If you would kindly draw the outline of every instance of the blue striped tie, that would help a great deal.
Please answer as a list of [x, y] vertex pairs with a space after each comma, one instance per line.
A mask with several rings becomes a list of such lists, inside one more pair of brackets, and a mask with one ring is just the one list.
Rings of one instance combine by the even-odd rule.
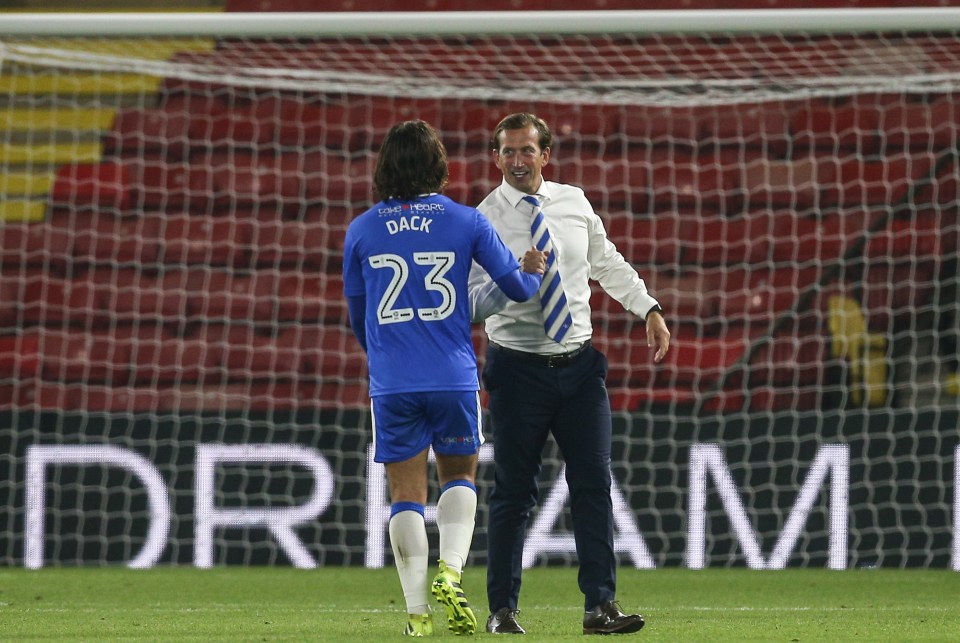
[[572, 325], [573, 321], [562, 286], [554, 249], [541, 209], [540, 203], [535, 196], [526, 196], [522, 199], [534, 206], [534, 217], [531, 227], [531, 233], [534, 244], [537, 249], [549, 253], [545, 273], [543, 277], [540, 289], [540, 301], [544, 319], [544, 327], [547, 337], [557, 342], [561, 342]]

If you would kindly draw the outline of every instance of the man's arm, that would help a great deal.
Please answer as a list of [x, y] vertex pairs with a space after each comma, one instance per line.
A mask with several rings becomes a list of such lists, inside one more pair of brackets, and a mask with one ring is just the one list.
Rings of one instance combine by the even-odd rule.
[[600, 218], [594, 214], [588, 221], [588, 256], [591, 268], [591, 278], [596, 279], [608, 294], [618, 301], [628, 310], [645, 319], [648, 346], [655, 349], [654, 362], [661, 362], [667, 354], [671, 337], [658, 302], [647, 290], [645, 282], [637, 273], [633, 266], [628, 263], [607, 236]]

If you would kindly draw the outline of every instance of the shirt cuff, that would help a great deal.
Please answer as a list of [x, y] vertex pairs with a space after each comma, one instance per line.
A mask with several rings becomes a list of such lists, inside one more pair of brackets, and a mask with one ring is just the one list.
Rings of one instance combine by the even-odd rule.
[[658, 304], [656, 304], [649, 309], [644, 317], [645, 322], [646, 320], [652, 312], [657, 312], [661, 313], [661, 316], [663, 314], [663, 310], [661, 306]]

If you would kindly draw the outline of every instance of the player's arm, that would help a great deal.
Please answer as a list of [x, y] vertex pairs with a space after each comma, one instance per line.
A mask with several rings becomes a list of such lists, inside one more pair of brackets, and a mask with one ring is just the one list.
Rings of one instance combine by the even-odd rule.
[[488, 317], [501, 311], [509, 302], [507, 296], [489, 276], [484, 269], [475, 263], [471, 271], [469, 283], [469, 293], [471, 317], [471, 323], [480, 323]]
[[469, 294], [471, 306], [471, 321], [478, 322], [501, 311], [511, 300], [517, 302], [527, 301], [539, 289], [546, 263], [546, 255], [533, 248], [527, 251], [519, 264], [487, 219], [478, 212], [477, 224], [478, 232], [474, 266], [469, 279]]
[[352, 223], [347, 232], [344, 247], [344, 258], [343, 271], [344, 293], [347, 304], [350, 327], [358, 342], [366, 353], [367, 346], [365, 326], [366, 308], [366, 294], [359, 255], [356, 251], [356, 229]]
[[365, 325], [365, 319], [366, 299], [365, 295], [351, 295], [346, 297], [348, 306], [348, 312], [351, 329], [361, 347], [366, 353], [367, 347]]
[[477, 323], [503, 310], [510, 300], [518, 302], [526, 301], [539, 289], [546, 263], [546, 254], [532, 247], [521, 260], [519, 265], [496, 279], [491, 279], [483, 268], [475, 264], [471, 272], [469, 283], [469, 295], [471, 307], [471, 322]]
[[539, 289], [546, 266], [546, 254], [532, 246], [521, 259], [518, 268], [494, 280], [497, 285], [511, 300], [519, 302], [527, 300]]
[[499, 289], [510, 299], [517, 302], [527, 301], [538, 290], [542, 279], [542, 273], [530, 273], [522, 271], [518, 268], [494, 280]]

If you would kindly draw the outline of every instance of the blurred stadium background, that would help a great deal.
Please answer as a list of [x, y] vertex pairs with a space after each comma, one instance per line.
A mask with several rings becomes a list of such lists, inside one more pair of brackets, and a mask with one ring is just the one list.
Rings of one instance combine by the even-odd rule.
[[[768, 32], [544, 33], [531, 21], [520, 34], [414, 35], [66, 37], [0, 34], [0, 559], [9, 566], [137, 563], [387, 565], [382, 474], [367, 457], [370, 434], [363, 355], [347, 328], [340, 278], [342, 239], [350, 218], [369, 205], [373, 162], [381, 136], [398, 120], [421, 117], [440, 129], [451, 157], [450, 197], [475, 205], [499, 180], [486, 147], [492, 127], [508, 111], [536, 111], [559, 137], [548, 178], [583, 185], [621, 252], [634, 263], [664, 307], [675, 338], [666, 363], [654, 366], [641, 325], [598, 289], [595, 296], [595, 341], [608, 355], [614, 408], [619, 550], [631, 565], [960, 567], [956, 521], [958, 466], [957, 136], [960, 123], [960, 36], [957, 23], [881, 31], [775, 30]], [[194, 13], [468, 11], [476, 4], [461, 0], [60, 2], [2, 1], [3, 21], [26, 12], [135, 11]], [[559, 462], [551, 451], [544, 466], [544, 504], [529, 564], [568, 564], [572, 559]], [[679, 11], [819, 9], [828, 21], [834, 9], [952, 8], [953, 2], [657, 0], [642, 8]], [[618, 0], [487, 0], [484, 11], [633, 10], [637, 3]], [[473, 562], [484, 563], [485, 516], [481, 507]], [[486, 340], [479, 326], [473, 334], [481, 361]], [[278, 537], [289, 526], [300, 549]]]

